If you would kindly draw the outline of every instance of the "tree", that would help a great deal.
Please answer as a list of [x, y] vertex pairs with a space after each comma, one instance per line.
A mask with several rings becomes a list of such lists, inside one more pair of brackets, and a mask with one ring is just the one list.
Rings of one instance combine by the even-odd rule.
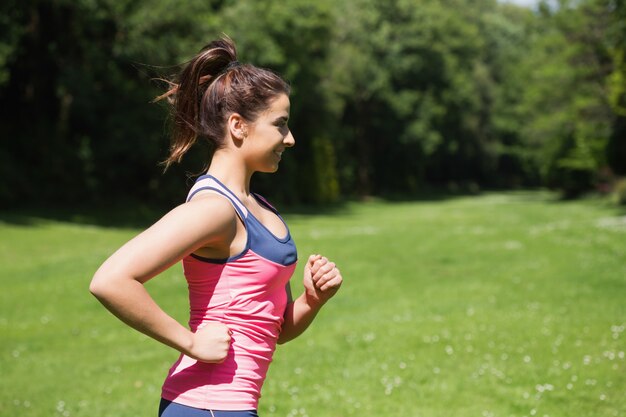
[[528, 77], [523, 99], [523, 114], [528, 122], [522, 132], [526, 144], [534, 150], [544, 180], [548, 185], [561, 189], [567, 197], [575, 196], [592, 187], [598, 173], [606, 164], [605, 150], [611, 131], [613, 116], [607, 99], [606, 78], [611, 69], [610, 60], [605, 42], [608, 12], [593, 1], [571, 4], [565, 1], [554, 11], [544, 7], [538, 18], [538, 25], [531, 44], [531, 52], [523, 64], [524, 70]]
[[3, 23], [9, 26], [11, 53], [2, 63], [0, 74], [8, 74], [8, 80], [0, 88], [0, 97], [6, 122], [2, 124], [3, 147], [0, 153], [1, 168], [6, 179], [0, 189], [0, 198], [7, 203], [32, 200], [75, 201], [103, 200], [110, 191], [119, 196], [152, 199], [163, 179], [156, 161], [163, 157], [166, 140], [162, 121], [165, 113], [148, 103], [157, 93], [145, 63], [161, 59], [169, 64], [179, 62], [181, 50], [196, 42], [200, 32], [210, 26], [198, 22], [211, 11], [209, 4], [197, 0], [180, 5], [168, 0], [158, 2], [102, 0], [96, 1], [32, 1], [15, 3], [8, 14], [11, 20]]
[[607, 145], [607, 160], [613, 171], [620, 175], [626, 175], [626, 2], [621, 0], [603, 2], [606, 8], [611, 10], [610, 23], [608, 30], [608, 45], [613, 62], [613, 70], [608, 79], [609, 100], [612, 109], [616, 116], [611, 136]]
[[328, 71], [328, 49], [333, 21], [331, 17], [332, 1], [311, 2], [304, 0], [294, 0], [287, 2], [276, 0], [261, 2], [238, 1], [225, 9], [223, 15], [225, 32], [235, 39], [244, 59], [278, 71], [292, 84], [290, 125], [296, 140], [296, 147], [288, 152], [294, 156], [283, 161], [281, 168], [271, 179], [263, 175], [255, 179], [261, 190], [271, 188], [275, 198], [288, 202], [327, 203], [336, 201], [340, 194], [335, 147], [336, 139], [333, 135], [332, 123], [323, 86], [323, 81]]

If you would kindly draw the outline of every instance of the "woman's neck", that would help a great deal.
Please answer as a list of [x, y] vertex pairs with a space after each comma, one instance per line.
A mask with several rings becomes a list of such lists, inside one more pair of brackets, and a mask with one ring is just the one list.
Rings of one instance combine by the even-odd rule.
[[242, 160], [226, 149], [215, 151], [207, 173], [215, 177], [237, 195], [241, 197], [248, 197], [250, 193], [250, 180], [253, 173], [248, 173], [245, 165]]

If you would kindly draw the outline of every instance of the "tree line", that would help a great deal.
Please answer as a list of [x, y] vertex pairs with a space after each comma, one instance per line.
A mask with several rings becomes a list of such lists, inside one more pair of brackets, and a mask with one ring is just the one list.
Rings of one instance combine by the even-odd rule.
[[94, 203], [127, 198], [167, 202], [182, 198], [192, 176], [202, 172], [208, 151], [201, 146], [180, 165], [164, 174], [157, 162], [165, 158], [168, 146], [167, 107], [150, 103], [165, 87], [154, 80], [172, 73], [207, 42], [225, 33], [237, 42], [241, 60], [281, 72], [292, 85], [291, 128], [297, 143], [275, 176], [258, 175], [256, 188], [285, 203], [331, 203], [343, 197], [378, 195], [405, 195], [439, 187], [467, 190], [545, 186], [560, 190], [566, 196], [576, 196], [592, 189], [605, 189], [626, 173], [626, 5], [623, 0], [561, 0], [527, 8], [491, 0], [271, 0], [257, 1], [235, 0], [5, 0], [0, 8], [0, 138], [0, 201], [3, 206], [46, 201]]

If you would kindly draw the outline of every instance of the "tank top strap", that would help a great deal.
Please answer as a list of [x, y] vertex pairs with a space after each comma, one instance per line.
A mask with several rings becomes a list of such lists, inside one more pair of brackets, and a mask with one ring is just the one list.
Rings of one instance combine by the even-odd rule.
[[278, 214], [278, 212], [276, 208], [270, 204], [268, 200], [262, 196], [256, 193], [252, 193], [255, 198], [263, 205], [275, 213]]
[[195, 183], [189, 192], [186, 201], [190, 201], [195, 194], [201, 191], [212, 191], [222, 195], [228, 199], [235, 209], [238, 215], [244, 220], [248, 217], [248, 210], [240, 201], [229, 189], [216, 179], [214, 177], [207, 175], [203, 175], [197, 179]]

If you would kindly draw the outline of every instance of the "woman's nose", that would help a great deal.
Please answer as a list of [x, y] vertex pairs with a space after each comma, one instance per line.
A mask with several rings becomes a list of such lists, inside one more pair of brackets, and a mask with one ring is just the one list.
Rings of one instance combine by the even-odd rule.
[[284, 139], [283, 142], [287, 147], [291, 147], [295, 145], [295, 139], [292, 134], [291, 130], [290, 130], [287, 135]]

